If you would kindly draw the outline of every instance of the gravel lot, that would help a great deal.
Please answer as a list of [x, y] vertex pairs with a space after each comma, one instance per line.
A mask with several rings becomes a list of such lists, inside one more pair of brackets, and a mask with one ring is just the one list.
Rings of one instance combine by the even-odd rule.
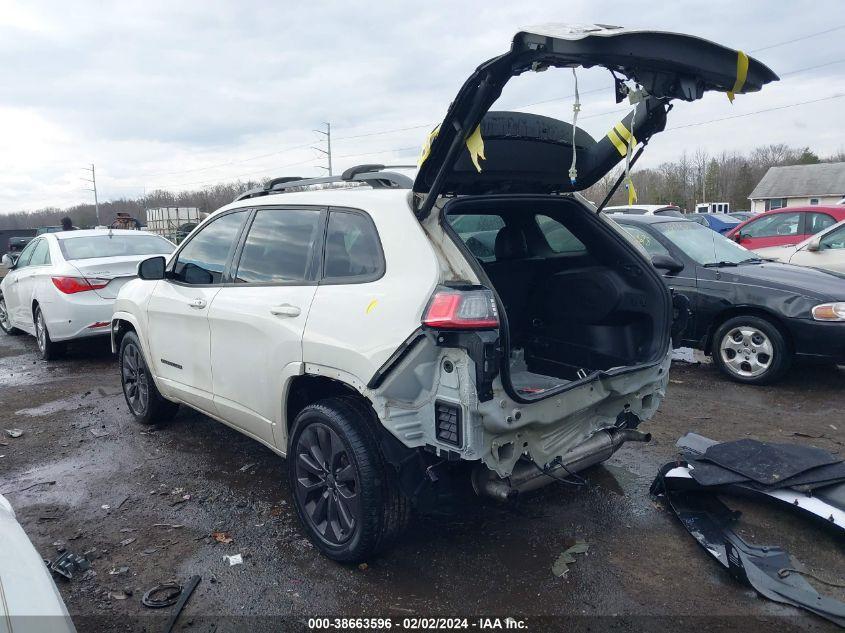
[[[837, 630], [820, 618], [755, 597], [754, 591], [734, 581], [698, 547], [673, 516], [649, 499], [648, 488], [659, 467], [675, 456], [674, 441], [689, 430], [720, 440], [744, 437], [813, 444], [837, 452], [845, 446], [845, 369], [799, 368], [782, 384], [765, 388], [744, 387], [725, 380], [709, 365], [675, 364], [667, 399], [653, 421], [642, 428], [654, 434], [651, 445], [629, 444], [607, 464], [587, 471], [588, 487], [554, 485], [510, 508], [474, 501], [460, 517], [415, 519], [409, 534], [392, 552], [361, 567], [341, 567], [318, 555], [299, 530], [280, 458], [226, 427], [185, 409], [168, 426], [142, 429], [130, 420], [107, 342], [74, 346], [65, 360], [49, 363], [37, 360], [34, 338], [1, 336], [0, 341], [0, 428], [22, 428], [21, 438], [0, 437], [0, 487], [43, 557], [52, 558], [60, 546], [89, 556], [93, 567], [84, 577], [57, 583], [80, 631], [160, 630], [169, 610], [151, 611], [139, 603], [144, 591], [164, 580], [199, 574], [203, 579], [178, 621], [176, 631], [280, 630], [302, 624], [308, 616], [567, 616], [584, 629], [653, 630], [706, 626], [714, 631], [776, 625], [782, 630]], [[729, 500], [731, 507], [743, 510], [743, 533], [751, 542], [780, 544], [816, 572], [833, 578], [845, 574], [845, 551], [841, 537], [777, 509]], [[550, 572], [557, 555], [578, 538], [591, 546], [562, 579]], [[529, 630], [558, 628], [554, 620], [532, 619]], [[245, 563], [230, 567], [223, 557], [241, 553]], [[845, 590], [819, 586], [819, 590], [845, 600]], [[213, 531], [229, 532], [230, 543], [216, 542]], [[623, 616], [615, 620], [588, 616]]]

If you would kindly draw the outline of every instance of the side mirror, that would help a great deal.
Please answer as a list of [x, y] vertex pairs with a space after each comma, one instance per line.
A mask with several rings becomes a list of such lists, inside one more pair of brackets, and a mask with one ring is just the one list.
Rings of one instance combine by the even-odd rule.
[[2, 267], [10, 270], [14, 268], [16, 263], [16, 258], [7, 253], [8, 254], [4, 254], [0, 260], [0, 264]]
[[821, 237], [819, 236], [814, 238], [805, 246], [805, 250], [812, 252], [816, 252], [821, 250]]
[[732, 239], [738, 244], [740, 244], [744, 236], [741, 232], [737, 232], [737, 233], [733, 235]]
[[166, 259], [162, 256], [155, 256], [141, 261], [138, 266], [138, 278], [145, 280], [160, 280], [165, 278]]
[[684, 266], [683, 264], [670, 255], [657, 254], [652, 256], [652, 264], [656, 269], [665, 271], [671, 273], [675, 273], [683, 270]]

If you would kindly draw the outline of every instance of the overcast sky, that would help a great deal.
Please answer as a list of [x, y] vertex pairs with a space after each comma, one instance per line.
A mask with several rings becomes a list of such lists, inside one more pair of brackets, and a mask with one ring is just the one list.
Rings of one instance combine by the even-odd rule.
[[[227, 2], [220, 1], [16, 2], [0, 2], [0, 213], [91, 201], [82, 167], [95, 162], [101, 200], [135, 195], [158, 188], [188, 189], [222, 181], [284, 175], [319, 175], [322, 157], [308, 146], [319, 141], [313, 129], [331, 120], [334, 138], [335, 171], [360, 162], [413, 163], [428, 129], [438, 122], [463, 81], [479, 63], [508, 49], [511, 36], [520, 26], [550, 22], [600, 23], [692, 33], [751, 53], [781, 75], [782, 81], [729, 103], [724, 94], [712, 94], [697, 102], [679, 104], [669, 116], [669, 128], [845, 94], [845, 1], [792, 2], [681, 0], [675, 2], [529, 1], [333, 3]], [[760, 144], [782, 142], [826, 153], [845, 147], [844, 98], [834, 99], [669, 131], [655, 137], [640, 164], [653, 165], [701, 147], [710, 152], [743, 151]], [[581, 92], [606, 86], [607, 90], [584, 94], [581, 115], [585, 128], [598, 137], [626, 112], [614, 103], [609, 74], [593, 70], [578, 74]], [[558, 71], [513, 81], [496, 108], [516, 109], [526, 104], [572, 94], [572, 74]], [[572, 99], [562, 98], [527, 110], [570, 120]]]

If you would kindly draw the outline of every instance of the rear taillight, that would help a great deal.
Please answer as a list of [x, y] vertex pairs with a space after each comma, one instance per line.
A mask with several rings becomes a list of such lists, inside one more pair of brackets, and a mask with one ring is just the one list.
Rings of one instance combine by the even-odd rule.
[[104, 288], [110, 281], [106, 279], [73, 277], [52, 277], [52, 281], [57, 289], [66, 294], [72, 294]]
[[489, 289], [458, 290], [454, 289], [440, 289], [435, 292], [422, 319], [422, 324], [429, 327], [441, 329], [487, 329], [499, 327], [499, 320], [494, 295]]

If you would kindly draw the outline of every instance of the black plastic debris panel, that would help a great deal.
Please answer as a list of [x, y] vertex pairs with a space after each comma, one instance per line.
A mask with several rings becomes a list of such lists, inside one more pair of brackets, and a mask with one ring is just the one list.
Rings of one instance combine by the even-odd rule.
[[759, 546], [745, 542], [731, 527], [741, 515], [719, 501], [714, 489], [698, 488], [690, 476], [688, 466], [671, 463], [663, 467], [652, 485], [651, 493], [660, 498], [674, 512], [686, 529], [710, 555], [714, 557], [734, 578], [751, 586], [761, 595], [771, 600], [808, 610], [845, 628], [845, 603], [820, 595], [797, 571], [803, 567], [783, 549], [777, 546]]
[[807, 492], [845, 482], [845, 462], [841, 457], [815, 447], [797, 445], [766, 443], [748, 439], [731, 442], [719, 443], [691, 432], [678, 440], [678, 446], [693, 469], [690, 474], [701, 486], [718, 486], [742, 484], [761, 490], [770, 490], [790, 488]]
[[742, 439], [735, 441], [720, 443], [707, 448], [702, 459], [742, 475], [753, 481], [767, 486], [778, 485], [788, 479], [820, 467], [842, 462], [842, 458], [815, 447], [791, 444], [781, 444], [762, 442], [751, 439]]

